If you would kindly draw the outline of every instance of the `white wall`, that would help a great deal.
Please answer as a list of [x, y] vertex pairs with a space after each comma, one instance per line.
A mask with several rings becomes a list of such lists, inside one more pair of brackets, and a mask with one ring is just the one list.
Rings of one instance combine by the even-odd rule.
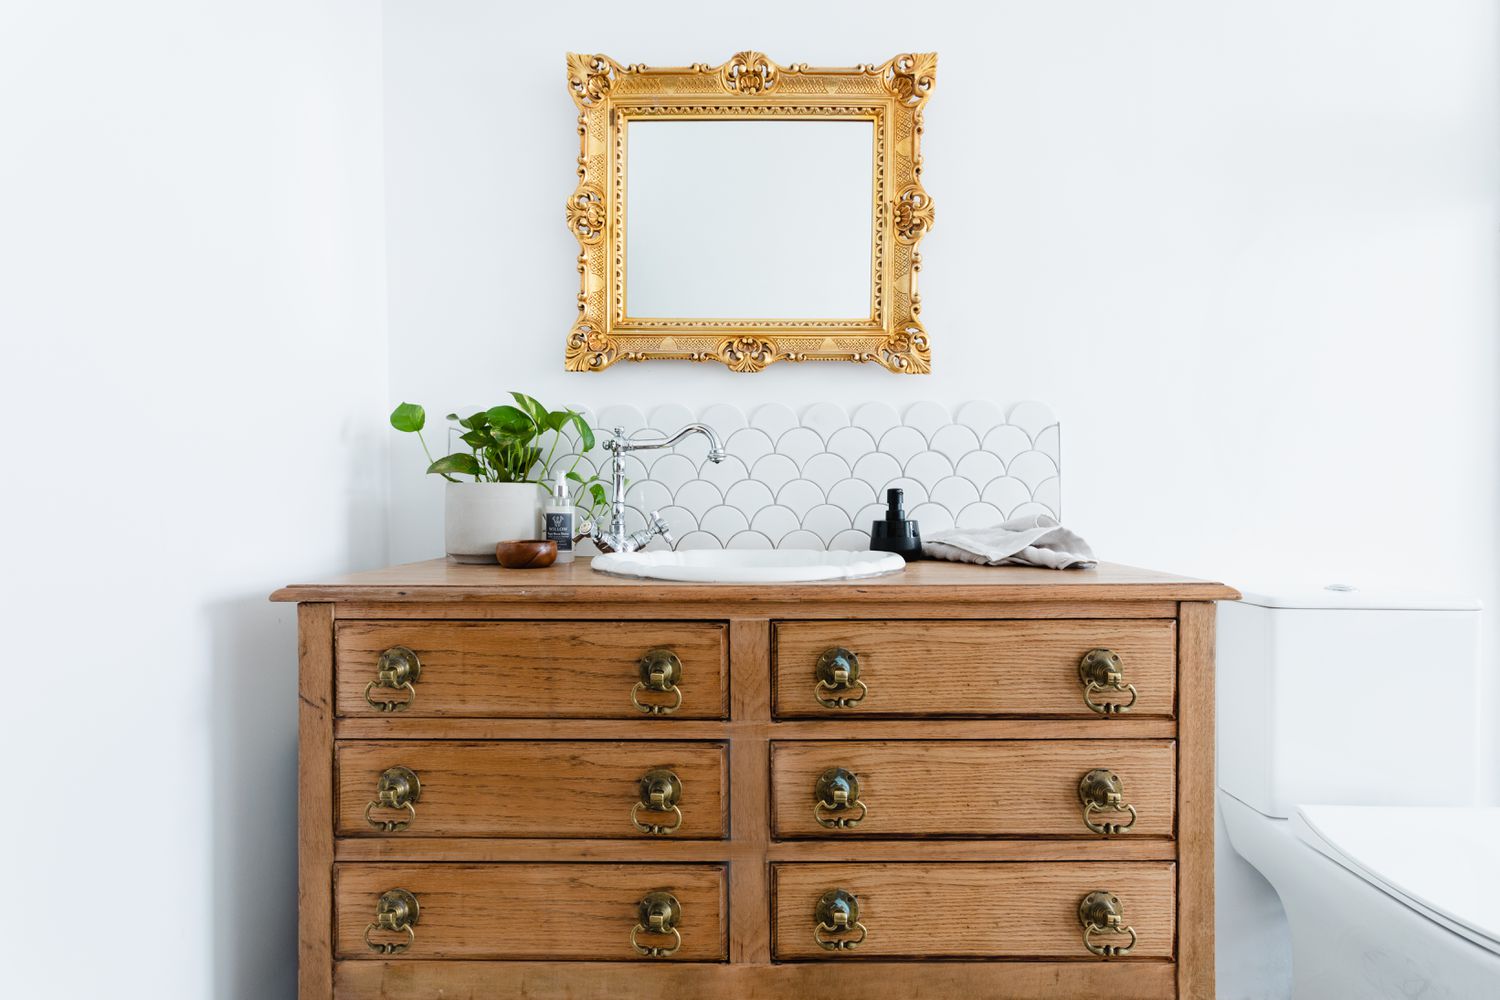
[[8, 431], [0, 441], [0, 595], [6, 775], [0, 836], [6, 861], [0, 937], [7, 947], [0, 992], [9, 997], [269, 1000], [293, 995], [295, 967], [295, 612], [265, 601], [275, 585], [385, 561], [386, 453], [379, 6], [362, 1], [0, 3], [0, 356]]
[[[1304, 580], [1459, 590], [1499, 606], [1500, 300], [1500, 9], [1485, 0], [1284, 0], [1030, 3], [652, 3], [586, 13], [576, 6], [387, 0], [385, 111], [392, 400], [412, 399], [438, 414], [519, 388], [551, 401], [805, 402], [813, 398], [1047, 400], [1062, 416], [1066, 518], [1108, 559], [1243, 582]], [[927, 112], [925, 184], [936, 200], [938, 225], [923, 246], [923, 315], [934, 344], [934, 374], [902, 379], [870, 367], [777, 365], [754, 377], [688, 364], [622, 365], [596, 376], [562, 372], [562, 338], [574, 314], [576, 249], [561, 209], [574, 184], [575, 112], [564, 86], [564, 51], [603, 51], [626, 63], [718, 62], [749, 46], [781, 60], [843, 66], [913, 49], [939, 51], [938, 85]], [[415, 441], [395, 441], [391, 469], [393, 557], [412, 560], [441, 553], [439, 483], [423, 479]], [[1229, 974], [1222, 997], [1258, 997], [1284, 969]], [[1485, 663], [1500, 649], [1500, 615], [1490, 613]], [[1500, 678], [1489, 668], [1485, 704], [1500, 708]]]

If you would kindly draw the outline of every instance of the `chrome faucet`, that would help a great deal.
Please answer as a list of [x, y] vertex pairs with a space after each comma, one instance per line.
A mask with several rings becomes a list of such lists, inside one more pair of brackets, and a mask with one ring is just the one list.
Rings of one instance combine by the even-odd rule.
[[625, 519], [625, 493], [624, 454], [635, 451], [668, 448], [692, 434], [703, 434], [709, 441], [708, 459], [718, 464], [728, 455], [714, 430], [704, 423], [693, 423], [685, 426], [669, 438], [640, 441], [627, 441], [623, 427], [611, 428], [611, 438], [603, 447], [612, 454], [612, 489], [610, 523], [608, 529], [602, 530], [592, 522], [585, 522], [578, 538], [592, 538], [599, 551], [607, 553], [624, 553], [640, 550], [658, 534], [669, 544], [673, 543], [669, 526], [657, 510], [650, 511], [647, 526], [632, 533], [627, 533]]

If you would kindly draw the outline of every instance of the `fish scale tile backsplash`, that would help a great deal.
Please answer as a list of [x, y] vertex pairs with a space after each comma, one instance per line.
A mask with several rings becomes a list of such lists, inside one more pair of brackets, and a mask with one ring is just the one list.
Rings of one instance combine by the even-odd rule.
[[[697, 413], [679, 404], [663, 404], [645, 412], [632, 406], [579, 407], [599, 435], [595, 449], [582, 455], [578, 472], [609, 478], [608, 455], [601, 446], [615, 426], [637, 439], [663, 437], [696, 420], [707, 424], [719, 434], [729, 455], [721, 464], [707, 461], [708, 441], [695, 435], [670, 450], [636, 452], [626, 457], [628, 518], [632, 530], [644, 526], [646, 511], [659, 510], [671, 526], [676, 549], [735, 548], [864, 549], [868, 544], [870, 523], [883, 515], [886, 488], [903, 488], [907, 510], [926, 533], [956, 525], [981, 527], [1024, 512], [1061, 516], [1059, 426], [1049, 407], [1033, 402], [1018, 403], [1008, 411], [988, 401], [973, 401], [951, 409], [937, 402], [916, 402], [903, 409], [878, 401], [847, 408], [824, 401], [798, 412], [781, 404], [764, 404], [748, 412], [728, 404], [714, 404]], [[569, 469], [578, 453], [578, 438], [565, 433], [551, 468]], [[579, 554], [595, 554], [591, 543], [583, 544]], [[666, 548], [660, 538], [647, 548]]]

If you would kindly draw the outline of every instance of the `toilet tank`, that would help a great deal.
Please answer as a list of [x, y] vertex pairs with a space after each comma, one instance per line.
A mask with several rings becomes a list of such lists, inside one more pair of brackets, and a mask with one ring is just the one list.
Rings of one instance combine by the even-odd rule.
[[1219, 786], [1263, 814], [1287, 818], [1298, 804], [1438, 805], [1469, 804], [1476, 800], [1478, 759], [1478, 603], [1471, 600], [1339, 588], [1246, 592], [1241, 601], [1218, 604], [1216, 675]]

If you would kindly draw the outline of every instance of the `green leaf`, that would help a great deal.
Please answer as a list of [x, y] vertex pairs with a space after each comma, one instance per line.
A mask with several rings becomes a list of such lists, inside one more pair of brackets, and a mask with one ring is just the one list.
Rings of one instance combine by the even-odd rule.
[[531, 416], [521, 410], [509, 405], [500, 405], [492, 408], [486, 412], [486, 418], [490, 425], [508, 436], [529, 438], [535, 433], [536, 425]]
[[568, 410], [568, 420], [572, 422], [578, 430], [581, 441], [581, 450], [586, 453], [595, 447], [595, 434], [583, 416], [575, 411]]
[[394, 409], [390, 416], [390, 423], [396, 430], [404, 432], [420, 432], [425, 425], [425, 409], [420, 405], [403, 402]]
[[477, 478], [481, 472], [481, 468], [477, 459], [472, 455], [457, 453], [438, 459], [431, 464], [427, 470], [428, 474], [456, 474], [471, 475]]
[[469, 417], [467, 423], [459, 421], [472, 429], [481, 429], [489, 425], [488, 412], [482, 411], [474, 414]]
[[544, 426], [548, 429], [553, 431], [560, 432], [569, 419], [569, 411], [553, 411], [548, 413], [547, 412]]
[[570, 470], [565, 474], [567, 479], [569, 479], [581, 485], [585, 483], [585, 479], [575, 471]]
[[491, 445], [491, 439], [487, 430], [472, 430], [464, 433], [460, 438], [463, 442], [476, 451], [487, 447]]
[[517, 403], [530, 417], [538, 427], [546, 426], [547, 410], [534, 398], [519, 392], [512, 391], [511, 395]]
[[608, 502], [606, 492], [602, 484], [594, 483], [589, 486], [589, 492], [596, 505], [604, 505]]

